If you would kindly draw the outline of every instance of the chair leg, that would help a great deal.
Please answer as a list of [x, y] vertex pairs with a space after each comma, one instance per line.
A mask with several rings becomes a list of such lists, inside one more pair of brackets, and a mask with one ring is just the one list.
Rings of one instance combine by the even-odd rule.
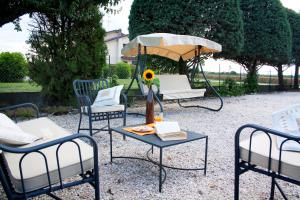
[[239, 200], [239, 174], [238, 176], [235, 172], [234, 188], [234, 200]]
[[80, 110], [80, 117], [78, 127], [78, 134], [80, 131], [81, 124], [82, 118], [82, 112]]
[[[126, 112], [124, 112], [123, 116], [124, 114], [123, 119], [123, 126], [126, 126]], [[126, 140], [126, 136], [124, 134], [123, 136], [123, 140]]]
[[90, 136], [93, 136], [92, 123], [92, 119], [90, 115], [89, 118], [89, 128]]
[[276, 178], [272, 177], [271, 185], [271, 189], [270, 200], [274, 200], [275, 186], [275, 179]]
[[239, 200], [239, 181], [240, 183], [239, 178], [239, 160], [236, 154], [235, 157], [236, 155], [235, 160], [235, 172], [234, 187], [234, 200]]
[[[95, 189], [94, 187], [95, 191], [95, 200], [100, 200], [100, 189], [99, 178], [99, 174], [96, 178], [95, 176]], [[96, 170], [98, 170], [97, 168]]]

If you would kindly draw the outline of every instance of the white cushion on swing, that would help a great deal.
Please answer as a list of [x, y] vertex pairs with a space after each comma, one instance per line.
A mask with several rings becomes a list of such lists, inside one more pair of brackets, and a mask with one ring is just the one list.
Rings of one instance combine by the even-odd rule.
[[158, 77], [160, 81], [160, 92], [163, 96], [164, 101], [165, 100], [182, 99], [188, 98], [203, 97], [206, 90], [207, 89], [192, 89], [190, 85], [189, 81], [186, 75], [156, 75], [157, 79]]
[[206, 90], [204, 89], [192, 89], [190, 90], [176, 90], [164, 91], [163, 95], [163, 99], [166, 100], [184, 99], [200, 97], [203, 97]]

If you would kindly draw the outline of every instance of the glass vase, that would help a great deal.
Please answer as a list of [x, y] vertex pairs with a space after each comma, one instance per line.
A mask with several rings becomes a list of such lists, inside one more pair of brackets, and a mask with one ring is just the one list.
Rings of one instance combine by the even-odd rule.
[[146, 103], [146, 124], [149, 124], [154, 123], [154, 94], [152, 88], [153, 87], [150, 87], [148, 93]]

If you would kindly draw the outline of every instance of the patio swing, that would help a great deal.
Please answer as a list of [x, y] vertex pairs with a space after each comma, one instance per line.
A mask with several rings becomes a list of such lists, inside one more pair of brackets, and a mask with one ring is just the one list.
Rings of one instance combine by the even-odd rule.
[[[213, 111], [218, 111], [222, 109], [223, 105], [223, 100], [216, 90], [212, 87], [205, 74], [202, 68], [200, 54], [206, 54], [220, 52], [222, 48], [221, 45], [213, 41], [198, 37], [186, 35], [180, 35], [165, 33], [155, 33], [151, 34], [143, 35], [138, 36], [122, 48], [122, 55], [130, 57], [137, 56], [137, 62], [135, 72], [129, 85], [125, 92], [126, 95], [129, 95], [129, 91], [136, 80], [140, 94], [130, 96], [145, 97], [148, 92], [141, 79], [143, 71], [145, 70], [147, 61], [147, 55], [156, 55], [168, 58], [178, 62], [181, 58], [184, 61], [188, 62], [188, 66], [192, 69], [191, 73], [186, 75], [156, 75], [160, 80], [160, 87], [157, 91], [154, 97], [159, 105], [161, 113], [163, 111], [163, 107], [159, 97], [162, 96], [162, 100], [176, 100], [179, 106], [186, 108], [194, 107], [201, 108]], [[206, 85], [220, 101], [219, 107], [214, 108], [198, 105], [183, 105], [182, 100], [187, 99], [204, 98], [205, 89], [192, 89], [191, 85], [194, 86], [197, 70], [202, 74]]]

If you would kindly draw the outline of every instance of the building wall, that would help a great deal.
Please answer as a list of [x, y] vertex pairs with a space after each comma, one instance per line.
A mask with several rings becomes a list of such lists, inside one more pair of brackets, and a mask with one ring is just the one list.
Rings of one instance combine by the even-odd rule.
[[[110, 62], [111, 64], [115, 64], [123, 60], [120, 58], [122, 57], [121, 50], [125, 44], [126, 44], [130, 41], [129, 40], [128, 36], [121, 33], [121, 30], [116, 30], [118, 31], [112, 31], [107, 33], [105, 37], [105, 42], [107, 46], [108, 54], [110, 57]], [[112, 40], [109, 40], [113, 38], [116, 38]], [[108, 64], [108, 60], [107, 58], [107, 62]]]

